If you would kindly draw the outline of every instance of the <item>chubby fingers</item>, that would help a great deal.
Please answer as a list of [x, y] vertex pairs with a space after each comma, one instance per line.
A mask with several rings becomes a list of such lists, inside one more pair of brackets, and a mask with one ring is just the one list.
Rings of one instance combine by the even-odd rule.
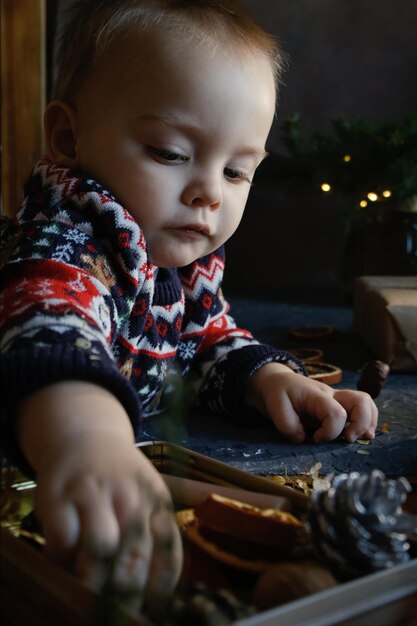
[[147, 616], [158, 623], [163, 616], [167, 601], [170, 597], [180, 577], [182, 566], [182, 544], [179, 530], [171, 510], [164, 506], [153, 513], [150, 526], [153, 538], [153, 551], [150, 565], [148, 583], [146, 588], [145, 607]]
[[329, 386], [304, 378], [293, 378], [289, 379], [292, 384], [295, 380], [296, 384], [289, 385], [284, 393], [280, 393], [268, 407], [269, 414], [279, 431], [287, 438], [294, 443], [302, 443], [306, 436], [306, 429], [312, 430], [311, 424], [314, 423], [314, 441], [318, 443], [334, 439], [342, 433], [347, 419], [347, 413], [344, 407], [333, 398], [333, 391]]
[[74, 552], [79, 539], [80, 531], [80, 523], [77, 511], [71, 503], [55, 501], [40, 497], [37, 494], [35, 510], [38, 519], [42, 528], [42, 533], [46, 540], [45, 550], [52, 561], [66, 567], [70, 567], [72, 564]]
[[350, 390], [334, 390], [330, 387], [320, 393], [320, 389], [316, 389], [310, 400], [308, 414], [317, 419], [321, 425], [314, 431], [313, 439], [317, 443], [333, 440], [344, 432], [345, 440], [353, 443], [358, 437], [371, 438], [375, 436], [378, 414], [377, 408], [369, 395], [362, 392]]
[[75, 564], [76, 573], [93, 587], [99, 589], [105, 586], [107, 596], [114, 595], [127, 611], [135, 615], [145, 606], [147, 613], [156, 615], [158, 611], [162, 611], [180, 576], [182, 565], [182, 546], [179, 533], [173, 514], [171, 501], [164, 484], [160, 486], [156, 483], [151, 486], [144, 480], [137, 483], [123, 483], [113, 495], [110, 511], [118, 527], [118, 540], [115, 544], [110, 534], [100, 533], [95, 526], [95, 521], [84, 519], [90, 532], [94, 529], [94, 543], [88, 542], [81, 543]]
[[347, 419], [347, 411], [326, 389], [322, 390], [319, 389], [309, 404], [313, 407], [308, 411], [308, 415], [317, 420], [319, 424], [313, 435], [314, 442], [319, 443], [334, 440], [343, 432]]
[[142, 484], [140, 506], [137, 511], [129, 510], [126, 500], [116, 499], [114, 503], [121, 525], [126, 529], [121, 538], [119, 550], [115, 560], [115, 566], [111, 575], [111, 586], [120, 592], [133, 593], [136, 589], [137, 606], [131, 605], [132, 610], [140, 608], [144, 600], [147, 612], [161, 610], [165, 605], [164, 600], [168, 599], [177, 583], [182, 569], [182, 545], [178, 528], [174, 518], [171, 500], [165, 485], [155, 481], [153, 485]]
[[172, 511], [171, 500], [164, 484], [158, 485], [139, 480], [124, 480], [103, 490], [99, 482], [87, 478], [80, 483], [71, 498], [58, 498], [38, 496], [37, 514], [42, 526], [48, 552], [54, 561], [69, 568], [91, 588], [98, 590], [104, 585], [117, 593], [127, 609], [138, 611], [146, 594], [150, 604], [171, 593], [179, 578], [182, 565], [182, 547], [179, 533]]
[[[98, 481], [93, 481], [86, 487], [78, 492], [74, 502], [80, 521], [80, 535], [73, 564], [74, 572], [87, 584], [97, 590], [101, 587], [109, 575], [109, 571], [119, 553], [123, 536], [129, 535], [131, 526], [138, 524], [142, 521], [139, 512], [139, 499], [134, 483], [128, 480], [117, 484], [117, 492], [111, 482], [104, 490]], [[146, 538], [142, 541], [146, 547]]]
[[293, 443], [302, 443], [306, 437], [306, 433], [297, 411], [296, 410], [290, 398], [287, 394], [282, 394], [278, 397], [274, 399], [276, 400], [268, 406], [268, 413], [277, 429], [282, 435]]
[[[297, 385], [288, 385], [284, 392], [274, 397], [274, 401], [268, 404], [268, 413], [280, 432], [294, 443], [301, 443], [305, 438], [305, 430], [314, 419], [314, 429], [313, 439], [317, 443], [333, 440], [344, 432], [345, 439], [351, 443], [359, 437], [372, 439], [375, 435], [378, 413], [376, 405], [368, 394], [354, 390], [336, 390], [322, 383], [306, 379], [297, 379]], [[288, 380], [292, 383], [294, 378]]]
[[348, 414], [348, 423], [344, 435], [347, 441], [352, 442], [361, 437], [372, 439], [374, 438], [378, 420], [378, 411], [377, 407], [370, 396], [366, 393], [358, 391], [342, 390], [336, 390], [333, 397], [345, 408]]

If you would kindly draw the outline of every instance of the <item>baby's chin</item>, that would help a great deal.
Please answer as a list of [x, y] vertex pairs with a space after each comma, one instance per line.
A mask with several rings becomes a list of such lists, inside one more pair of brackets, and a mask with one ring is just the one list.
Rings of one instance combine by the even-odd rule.
[[178, 245], [178, 249], [171, 252], [167, 250], [162, 251], [159, 253], [153, 253], [152, 248], [150, 250], [150, 256], [152, 264], [161, 268], [170, 268], [174, 267], [179, 268], [188, 266], [200, 258], [212, 253], [219, 246], [213, 247], [201, 247], [201, 249], [187, 249], [186, 246], [183, 250]]

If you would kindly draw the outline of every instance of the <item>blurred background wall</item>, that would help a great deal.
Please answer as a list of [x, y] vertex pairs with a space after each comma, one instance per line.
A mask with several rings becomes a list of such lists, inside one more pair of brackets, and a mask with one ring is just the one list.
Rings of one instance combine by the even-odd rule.
[[[283, 120], [298, 112], [307, 133], [328, 130], [334, 117], [360, 115], [367, 119], [382, 122], [396, 120], [417, 109], [417, 48], [416, 44], [417, 0], [243, 0], [245, 4], [264, 27], [277, 36], [290, 59], [281, 90], [277, 118], [272, 128], [268, 148], [272, 151], [284, 150], [281, 137]], [[256, 182], [256, 177], [246, 212], [239, 228], [227, 246], [227, 268], [225, 285], [229, 292], [277, 297], [292, 295], [298, 298], [310, 298], [322, 294], [339, 292], [342, 287], [341, 274], [346, 238], [345, 228], [341, 215], [345, 200], [328, 196], [321, 198], [302, 188], [290, 193], [273, 179]]]
[[[281, 90], [277, 116], [271, 132], [268, 147], [272, 155], [285, 151], [282, 139], [283, 124], [288, 117], [299, 113], [306, 134], [329, 130], [335, 117], [359, 115], [370, 121], [383, 122], [395, 121], [417, 109], [417, 48], [416, 44], [417, 0], [242, 0], [261, 24], [278, 37], [289, 59]], [[303, 183], [289, 189], [280, 178], [262, 168], [255, 179], [246, 211], [239, 229], [228, 243], [225, 282], [226, 293], [275, 298], [319, 299], [345, 293], [342, 268], [346, 255], [347, 234], [343, 214], [351, 200], [330, 193], [321, 195]], [[25, 178], [37, 153], [41, 148], [41, 113], [45, 92], [50, 93], [55, 38], [70, 0], [32, 0], [28, 1], [2, 0], [2, 18], [5, 34], [12, 36], [2, 38], [2, 59], [9, 60], [3, 76], [11, 78], [5, 85], [6, 105], [2, 107], [2, 147], [5, 163], [12, 155], [21, 166], [21, 179]], [[5, 206], [5, 213], [16, 212], [22, 187], [18, 176], [10, 173], [10, 168], [1, 167], [8, 181], [16, 181], [17, 188]], [[35, 132], [34, 149], [27, 149], [28, 134], [19, 120], [36, 101], [36, 108], [30, 118], [30, 128]], [[415, 223], [415, 238], [407, 243], [417, 263], [417, 223]], [[6, 142], [13, 129], [20, 132], [17, 150], [15, 136]], [[13, 88], [20, 76], [22, 90]], [[32, 32], [33, 46], [26, 44]], [[24, 45], [20, 44], [24, 25]], [[21, 152], [25, 152], [26, 160], [21, 159]], [[23, 14], [16, 10], [27, 7]], [[44, 58], [48, 71], [44, 72]], [[24, 50], [27, 60], [21, 58]]]
[[417, 46], [416, 42], [417, 0], [242, 0], [244, 4], [264, 27], [276, 36], [289, 56], [289, 64], [281, 91], [277, 122], [271, 133], [270, 148], [280, 147], [279, 124], [287, 116], [299, 111], [305, 122], [308, 130], [319, 130], [327, 128], [331, 119], [342, 114], [349, 116], [357, 114], [381, 121], [386, 121], [417, 109]]

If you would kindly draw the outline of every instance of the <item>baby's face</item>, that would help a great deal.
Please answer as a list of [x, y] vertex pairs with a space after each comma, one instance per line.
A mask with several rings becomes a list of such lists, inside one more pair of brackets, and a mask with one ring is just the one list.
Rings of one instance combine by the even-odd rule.
[[114, 46], [111, 57], [102, 62], [80, 93], [75, 106], [78, 117], [76, 152], [78, 164], [84, 171], [112, 191], [143, 229], [153, 263], [159, 267], [184, 266], [213, 251], [231, 236], [241, 220], [254, 172], [264, 157], [265, 143], [273, 120], [275, 105], [274, 80], [269, 62], [264, 58], [245, 55], [237, 51], [232, 55], [218, 47], [215, 51], [203, 45], [192, 47], [153, 35], [151, 46], [132, 40]]

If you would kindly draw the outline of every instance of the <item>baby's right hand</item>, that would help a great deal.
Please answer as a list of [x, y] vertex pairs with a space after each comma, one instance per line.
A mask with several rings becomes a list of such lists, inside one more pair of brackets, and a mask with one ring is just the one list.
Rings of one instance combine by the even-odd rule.
[[[178, 579], [181, 565], [181, 543], [173, 515], [169, 494], [161, 478], [145, 456], [132, 445], [127, 446], [113, 436], [106, 442], [99, 436], [93, 441], [79, 441], [76, 448], [57, 451], [57, 456], [39, 470], [36, 503], [36, 512], [46, 539], [48, 552], [54, 560], [72, 568], [86, 583], [99, 590], [106, 579], [114, 589], [127, 594], [131, 591], [136, 603], [142, 591], [149, 606], [173, 590]], [[113, 571], [108, 570], [114, 565]]]
[[[132, 590], [136, 605], [143, 603], [138, 598], [143, 590], [147, 605], [153, 604], [172, 591], [178, 579], [181, 565], [181, 542], [172, 512], [169, 494], [160, 476], [145, 456], [132, 445], [127, 445], [113, 436], [106, 441], [106, 437], [99, 436], [93, 441], [81, 440], [69, 450], [64, 446], [39, 469], [36, 503], [36, 512], [46, 539], [48, 551], [55, 560], [72, 568], [78, 576], [95, 589], [99, 589], [106, 578], [114, 588], [126, 593]], [[109, 561], [115, 565], [113, 571], [109, 571]]]
[[144, 603], [151, 614], [170, 595], [178, 580], [182, 564], [181, 538], [173, 516], [170, 495], [161, 477], [147, 458], [135, 446], [129, 420], [117, 400], [105, 390], [89, 383], [67, 382], [44, 388], [20, 404], [19, 434], [23, 452], [36, 471], [37, 487], [34, 508], [46, 540], [46, 549], [55, 561], [71, 569], [89, 585], [98, 590], [106, 582], [120, 595], [134, 599], [128, 607], [135, 611]]

